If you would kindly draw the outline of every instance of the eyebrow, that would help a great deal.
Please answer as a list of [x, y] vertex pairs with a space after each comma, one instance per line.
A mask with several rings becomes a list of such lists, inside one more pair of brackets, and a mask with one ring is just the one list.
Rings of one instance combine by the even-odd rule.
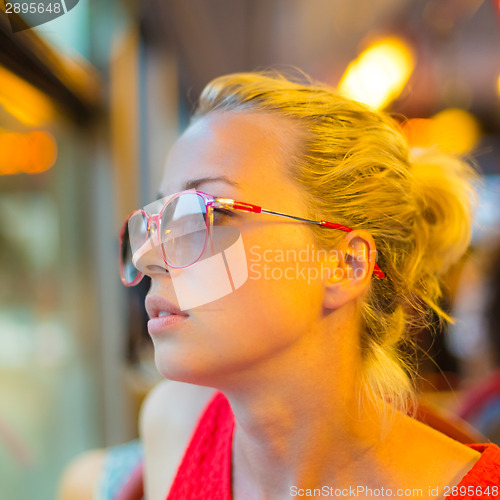
[[[239, 185], [238, 183], [232, 180], [225, 176], [219, 176], [215, 177], [204, 177], [196, 179], [192, 179], [185, 182], [184, 183], [181, 190], [184, 191], [192, 189], [197, 189], [201, 185], [205, 183], [221, 181], [226, 183], [232, 186], [238, 187]], [[165, 196], [158, 192], [157, 200]]]

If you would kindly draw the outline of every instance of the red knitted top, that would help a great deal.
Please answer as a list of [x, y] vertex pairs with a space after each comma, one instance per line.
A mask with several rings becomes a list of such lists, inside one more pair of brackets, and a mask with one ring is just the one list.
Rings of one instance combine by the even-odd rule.
[[[234, 427], [234, 416], [227, 400], [222, 393], [217, 392], [208, 404], [200, 419], [178, 470], [167, 500], [231, 500], [231, 461], [232, 439]], [[493, 443], [487, 444], [472, 444], [466, 445], [482, 454], [471, 470], [465, 475], [455, 490], [456, 494], [448, 495], [445, 500], [466, 499], [488, 500], [500, 498], [500, 448]], [[439, 496], [446, 492], [439, 491]]]

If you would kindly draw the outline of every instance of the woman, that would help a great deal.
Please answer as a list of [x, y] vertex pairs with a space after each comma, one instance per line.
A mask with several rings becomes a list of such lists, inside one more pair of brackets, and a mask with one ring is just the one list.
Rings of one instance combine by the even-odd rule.
[[[157, 367], [167, 379], [218, 389], [197, 428], [180, 468], [177, 461], [160, 470], [162, 447], [155, 439], [163, 423], [148, 416], [155, 413], [154, 396], [144, 410], [143, 421], [147, 489], [160, 493], [149, 498], [193, 498], [273, 499], [333, 492], [327, 488], [369, 496], [371, 491], [384, 489], [424, 498], [446, 498], [455, 486], [478, 486], [477, 494], [498, 497], [498, 489], [486, 492], [486, 486], [500, 485], [500, 450], [493, 445], [465, 446], [405, 415], [414, 398], [409, 366], [399, 350], [402, 339], [411, 341], [412, 331], [426, 324], [429, 309], [448, 319], [437, 303], [441, 294], [439, 276], [463, 254], [470, 237], [473, 170], [461, 161], [434, 154], [412, 158], [400, 131], [389, 117], [342, 97], [325, 86], [293, 83], [280, 76], [248, 73], [224, 76], [211, 82], [204, 90], [194, 120], [168, 155], [156, 213], [163, 211], [159, 239], [150, 234], [149, 251], [138, 250], [134, 256], [139, 278], [146, 273], [153, 283], [146, 302]], [[215, 229], [235, 227], [243, 240], [249, 266], [249, 278], [232, 292], [182, 311], [183, 291], [175, 283], [200, 262], [195, 260], [199, 252], [181, 241], [190, 230], [176, 228], [175, 196], [189, 188], [209, 195], [205, 200], [207, 213], [213, 212]], [[286, 272], [297, 268], [282, 253], [296, 256], [305, 248], [314, 250], [300, 264], [308, 273]], [[182, 457], [185, 444], [169, 451], [167, 435], [163, 453]], [[207, 244], [200, 260], [218, 253]], [[265, 279], [263, 261], [274, 270]], [[218, 250], [232, 247], [220, 237]], [[224, 276], [214, 271], [214, 288]], [[276, 217], [277, 213], [301, 218]]]
[[[145, 457], [146, 499], [272, 499], [309, 496], [414, 496], [420, 498], [447, 498], [456, 486], [477, 486], [480, 498], [498, 498], [500, 450], [491, 444], [464, 446], [407, 415], [415, 399], [411, 378], [412, 366], [400, 349], [402, 342], [411, 343], [413, 331], [426, 325], [430, 309], [449, 319], [439, 307], [440, 275], [461, 256], [469, 243], [473, 170], [459, 160], [435, 154], [412, 157], [398, 126], [387, 116], [341, 96], [323, 85], [295, 83], [275, 74], [247, 73], [224, 76], [213, 81], [204, 89], [195, 118], [168, 155], [158, 203], [135, 215], [124, 228], [123, 280], [133, 286], [145, 273], [153, 281], [146, 303], [158, 370], [171, 381], [153, 392], [143, 410], [141, 422]], [[195, 399], [205, 410], [187, 417], [183, 408]], [[210, 231], [195, 223], [194, 198]], [[248, 276], [242, 270], [239, 237], [244, 246]], [[208, 277], [207, 286], [189, 289], [189, 284]], [[210, 267], [209, 261], [223, 255], [224, 265]], [[230, 277], [230, 294], [221, 284]]]

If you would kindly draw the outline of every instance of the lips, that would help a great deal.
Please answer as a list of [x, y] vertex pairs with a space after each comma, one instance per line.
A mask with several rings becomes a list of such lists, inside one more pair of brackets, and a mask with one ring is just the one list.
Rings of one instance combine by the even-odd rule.
[[150, 318], [148, 322], [148, 332], [153, 336], [164, 335], [173, 328], [187, 319], [189, 315], [181, 311], [177, 306], [160, 295], [148, 295], [145, 302], [147, 312]]
[[160, 317], [160, 313], [169, 313], [172, 315], [184, 316], [184, 317], [189, 315], [183, 312], [174, 304], [162, 296], [157, 294], [153, 294], [146, 297], [145, 304], [146, 310], [150, 319], [152, 319]]

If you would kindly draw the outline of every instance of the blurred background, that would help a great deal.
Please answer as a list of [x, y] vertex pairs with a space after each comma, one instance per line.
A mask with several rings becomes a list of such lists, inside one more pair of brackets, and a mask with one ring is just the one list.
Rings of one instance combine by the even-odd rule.
[[84, 450], [113, 446], [136, 438], [138, 406], [146, 393], [160, 378], [154, 367], [143, 305], [148, 283], [130, 290], [121, 286], [117, 261], [119, 230], [128, 213], [153, 199], [166, 153], [186, 124], [201, 89], [212, 78], [228, 72], [295, 66], [356, 99], [408, 119], [402, 125], [414, 147], [434, 146], [470, 157], [483, 174], [473, 240], [467, 255], [448, 274], [444, 306], [458, 321], [444, 331], [422, 332], [420, 344], [429, 354], [420, 361], [421, 385], [428, 401], [467, 419], [489, 438], [500, 443], [500, 53], [500, 0], [147, 0], [66, 0], [65, 14], [29, 30], [28, 18], [6, 15], [4, 2], [0, 2], [0, 317], [0, 500], [55, 499], [57, 483], [66, 463]]

